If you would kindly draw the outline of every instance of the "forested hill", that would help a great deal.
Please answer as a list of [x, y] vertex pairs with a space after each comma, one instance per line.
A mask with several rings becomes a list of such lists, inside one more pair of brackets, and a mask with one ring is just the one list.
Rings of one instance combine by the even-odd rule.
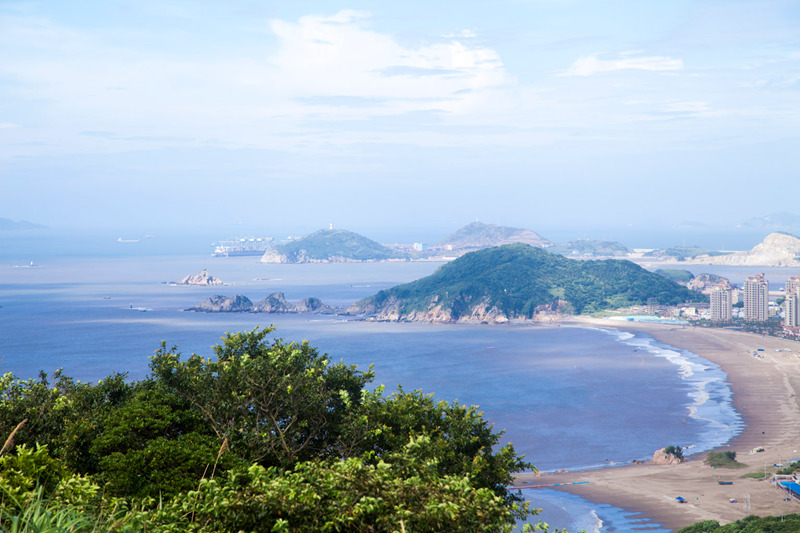
[[512, 244], [469, 253], [443, 266], [430, 276], [385, 290], [350, 307], [350, 313], [369, 315], [382, 320], [400, 320], [446, 322], [464, 321], [501, 322], [514, 318], [529, 318], [546, 309], [579, 314], [646, 303], [654, 297], [658, 304], [673, 305], [687, 301], [696, 302], [707, 301], [706, 297], [625, 260], [580, 261], [570, 259], [524, 244]]
[[399, 258], [400, 254], [366, 237], [350, 231], [338, 229], [324, 229], [315, 232], [305, 237], [274, 247], [263, 255], [261, 262], [278, 263], [336, 262], [349, 261], [366, 261]]

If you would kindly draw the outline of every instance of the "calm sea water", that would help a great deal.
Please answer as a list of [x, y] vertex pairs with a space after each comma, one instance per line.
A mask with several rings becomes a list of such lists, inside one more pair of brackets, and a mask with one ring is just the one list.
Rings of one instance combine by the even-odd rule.
[[[147, 376], [149, 358], [163, 339], [186, 353], [212, 354], [211, 348], [226, 331], [237, 331], [275, 324], [275, 335], [288, 340], [306, 339], [333, 358], [365, 368], [374, 363], [377, 384], [435, 393], [438, 398], [478, 405], [504, 437], [541, 470], [595, 468], [649, 458], [655, 450], [667, 445], [689, 446], [698, 452], [725, 442], [741, 429], [741, 420], [733, 410], [724, 374], [715, 366], [691, 354], [660, 345], [647, 336], [568, 327], [483, 326], [368, 323], [318, 315], [202, 314], [182, 311], [214, 294], [243, 294], [255, 301], [281, 289], [290, 301], [313, 295], [332, 305], [346, 305], [386, 287], [427, 275], [440, 265], [431, 263], [383, 263], [311, 265], [265, 265], [252, 258], [216, 258], [192, 255], [169, 256], [124, 254], [120, 257], [65, 257], [43, 254], [35, 268], [22, 268], [23, 262], [7, 259], [0, 267], [0, 372], [12, 372], [23, 378], [59, 368], [80, 380], [93, 381], [122, 370], [133, 380]], [[643, 526], [638, 516], [553, 491], [526, 491], [533, 503], [546, 509], [543, 518], [553, 526], [607, 532], [635, 531]], [[167, 284], [205, 268], [229, 285], [209, 288], [175, 286]]]

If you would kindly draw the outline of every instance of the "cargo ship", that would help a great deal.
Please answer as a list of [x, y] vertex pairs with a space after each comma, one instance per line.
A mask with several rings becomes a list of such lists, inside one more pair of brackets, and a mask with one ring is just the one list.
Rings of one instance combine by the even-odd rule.
[[270, 238], [242, 238], [222, 241], [211, 244], [215, 247], [212, 256], [223, 257], [248, 256], [262, 255], [266, 250], [270, 248], [270, 243], [274, 240]]

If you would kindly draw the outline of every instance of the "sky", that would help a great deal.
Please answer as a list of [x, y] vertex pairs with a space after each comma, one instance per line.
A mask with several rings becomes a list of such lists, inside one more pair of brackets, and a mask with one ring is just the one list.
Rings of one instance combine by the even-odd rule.
[[749, 218], [779, 211], [800, 212], [800, 3], [791, 1], [670, 1], [514, 0], [441, 2], [277, 1], [82, 0], [0, 1], [0, 217], [70, 228], [120, 228], [134, 233], [187, 230], [224, 234], [312, 231], [329, 225], [412, 242], [423, 231], [450, 231], [474, 221], [605, 238], [619, 228], [730, 227]]

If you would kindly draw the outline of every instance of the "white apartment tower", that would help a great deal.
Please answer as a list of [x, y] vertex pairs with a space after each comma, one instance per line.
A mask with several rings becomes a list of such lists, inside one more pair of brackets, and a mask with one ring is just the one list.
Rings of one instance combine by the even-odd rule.
[[800, 327], [800, 274], [792, 277], [786, 282], [785, 289], [785, 307], [784, 324], [789, 327]]
[[763, 273], [748, 277], [744, 284], [744, 308], [745, 320], [750, 321], [766, 321], [769, 316], [769, 287]]
[[728, 322], [732, 320], [732, 290], [729, 288], [722, 288], [720, 287], [713, 290], [710, 296], [710, 302], [711, 320], [715, 322]]

